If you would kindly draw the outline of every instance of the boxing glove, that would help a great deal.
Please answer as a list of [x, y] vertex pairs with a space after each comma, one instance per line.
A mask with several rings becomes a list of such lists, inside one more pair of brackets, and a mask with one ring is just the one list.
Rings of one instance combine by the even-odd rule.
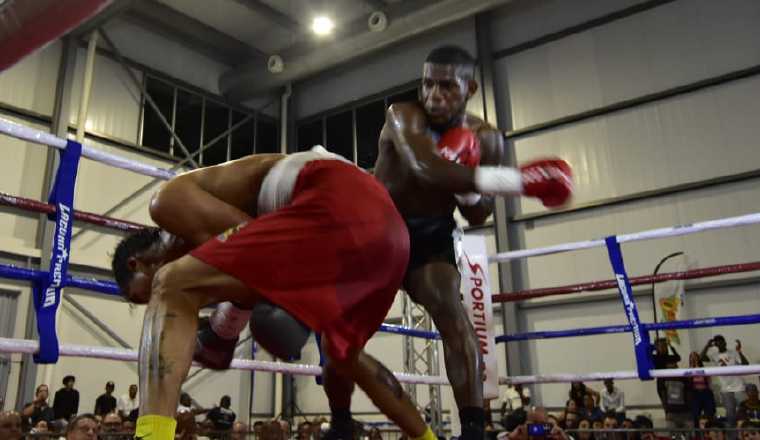
[[252, 311], [240, 308], [229, 302], [219, 304], [210, 317], [202, 318], [199, 322], [193, 359], [205, 367], [218, 370], [223, 370], [228, 368], [234, 356], [234, 352], [241, 332], [250, 318]]
[[[479, 140], [474, 132], [467, 128], [463, 127], [455, 127], [448, 130], [442, 135], [437, 144], [437, 151], [440, 156], [452, 162], [469, 167], [476, 167], [480, 164], [481, 154]], [[455, 198], [460, 206], [472, 206], [478, 203], [481, 199], [481, 195], [477, 193], [467, 193], [465, 194], [455, 194]]]
[[472, 168], [478, 166], [480, 162], [481, 154], [479, 141], [475, 133], [470, 129], [463, 127], [455, 127], [446, 131], [440, 138], [437, 144], [437, 151], [440, 156], [452, 162]]
[[253, 308], [249, 326], [253, 338], [258, 343], [268, 352], [278, 358], [288, 360], [300, 358], [301, 351], [310, 333], [310, 329], [283, 309], [265, 301], [259, 301]]
[[545, 207], [555, 207], [560, 206], [568, 201], [573, 191], [572, 170], [569, 164], [563, 160], [556, 158], [547, 158], [531, 162], [517, 169], [505, 167], [489, 166], [479, 166], [475, 172], [475, 185], [479, 192], [493, 194], [521, 194], [540, 199]]

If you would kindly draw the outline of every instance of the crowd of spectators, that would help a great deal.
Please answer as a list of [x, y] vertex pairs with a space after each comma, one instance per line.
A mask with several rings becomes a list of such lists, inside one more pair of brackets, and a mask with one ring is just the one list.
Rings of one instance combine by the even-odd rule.
[[[580, 381], [571, 383], [563, 410], [556, 414], [533, 408], [529, 389], [518, 384], [506, 389], [501, 406], [501, 417], [495, 422], [489, 419], [489, 435], [493, 438], [521, 439], [535, 423], [547, 425], [543, 437], [555, 439], [598, 440], [638, 440], [644, 438], [640, 433], [599, 433], [592, 430], [637, 429], [641, 431], [653, 429], [652, 419], [643, 415], [631, 418], [627, 416], [625, 393], [608, 378], [598, 392]], [[92, 413], [80, 414], [80, 397], [74, 376], [66, 376], [60, 389], [56, 391], [51, 407], [48, 385], [42, 384], [36, 388], [34, 400], [24, 405], [21, 413], [8, 412], [0, 413], [0, 439], [22, 438], [20, 433], [32, 434], [34, 438], [76, 439], [103, 438], [129, 438], [133, 435], [139, 407], [138, 388], [136, 384], [129, 385], [127, 393], [119, 397], [114, 394], [116, 387], [113, 381], [106, 382], [103, 393], [97, 397]], [[738, 376], [708, 377], [700, 375], [672, 378], [657, 378], [656, 384], [657, 393], [665, 415], [664, 428], [670, 430], [698, 428], [710, 433], [709, 440], [735, 440], [738, 436], [731, 428], [739, 427], [760, 428], [760, 397], [757, 386]], [[326, 419], [304, 420], [293, 430], [288, 422], [281, 420], [255, 423], [251, 433], [247, 424], [238, 421], [229, 396], [222, 396], [218, 404], [210, 408], [201, 407], [188, 393], [182, 392], [177, 410], [177, 438], [187, 440], [198, 439], [319, 440], [329, 427]], [[689, 353], [688, 368], [702, 368], [707, 363], [718, 366], [749, 365], [739, 340], [731, 350], [723, 336], [718, 335], [707, 341], [702, 351]], [[651, 354], [655, 369], [678, 368], [682, 359], [677, 350], [664, 337], [656, 340]], [[355, 430], [357, 439], [381, 440], [380, 432], [358, 424]], [[742, 433], [742, 440], [760, 440], [760, 434]], [[718, 403], [724, 407], [725, 415], [718, 416], [716, 409]], [[529, 437], [542, 437], [533, 433]]]
[[[660, 378], [656, 380], [657, 392], [665, 417], [664, 429], [670, 430], [694, 428], [720, 432], [720, 439], [714, 439], [719, 434], [711, 434], [711, 440], [732, 440], [738, 437], [733, 428], [751, 428], [760, 427], [760, 398], [757, 385], [747, 382], [740, 376], [723, 376], [711, 378], [704, 376], [689, 376], [677, 378]], [[627, 418], [624, 392], [616, 386], [613, 380], [608, 379], [601, 390], [597, 391], [581, 382], [572, 382], [563, 410], [555, 415], [547, 414], [542, 410], [533, 415], [539, 419], [545, 418], [563, 432], [571, 432], [573, 437], [579, 440], [594, 440], [607, 439], [634, 440], [633, 436], [616, 436], [602, 435], [584, 430], [635, 429], [653, 429], [651, 418], [641, 415], [634, 418]], [[702, 368], [707, 363], [716, 366], [748, 365], [749, 361], [742, 351], [741, 341], [736, 340], [734, 349], [729, 348], [724, 337], [719, 335], [708, 340], [701, 352], [690, 352], [687, 368]], [[502, 425], [506, 432], [511, 432], [530, 412], [530, 392], [521, 385], [515, 385], [507, 390], [501, 407]], [[682, 359], [677, 350], [663, 337], [655, 341], [652, 353], [653, 363], [656, 369], [678, 368]], [[716, 408], [718, 402], [724, 407], [725, 415], [718, 416]], [[745, 433], [742, 439], [760, 438], [760, 434]], [[519, 432], [512, 437], [520, 437]]]

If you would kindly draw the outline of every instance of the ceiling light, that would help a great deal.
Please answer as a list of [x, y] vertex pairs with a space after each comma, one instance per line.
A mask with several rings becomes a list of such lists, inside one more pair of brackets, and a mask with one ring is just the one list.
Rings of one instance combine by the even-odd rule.
[[322, 36], [330, 34], [334, 28], [334, 22], [329, 17], [325, 16], [319, 16], [313, 19], [312, 25], [312, 29], [315, 34]]

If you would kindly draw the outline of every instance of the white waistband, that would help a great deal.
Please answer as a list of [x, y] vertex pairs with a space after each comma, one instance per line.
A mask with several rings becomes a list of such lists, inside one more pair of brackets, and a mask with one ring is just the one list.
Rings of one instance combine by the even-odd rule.
[[351, 163], [341, 156], [328, 152], [323, 146], [318, 145], [313, 147], [310, 151], [290, 154], [272, 167], [263, 180], [258, 196], [257, 211], [258, 215], [266, 214], [287, 205], [291, 200], [294, 187], [298, 176], [303, 167], [308, 163], [315, 160], [340, 160], [347, 163]]

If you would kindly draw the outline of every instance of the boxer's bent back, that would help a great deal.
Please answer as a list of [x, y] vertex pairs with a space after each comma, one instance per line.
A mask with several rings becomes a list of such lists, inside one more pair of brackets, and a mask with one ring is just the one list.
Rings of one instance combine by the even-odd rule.
[[[259, 217], [225, 232], [191, 252], [192, 256], [238, 279], [252, 290], [288, 311], [315, 331], [324, 333], [330, 343], [328, 354], [336, 360], [344, 359], [351, 351], [362, 348], [383, 321], [392, 304], [405, 272], [409, 256], [409, 240], [405, 225], [384, 187], [372, 176], [352, 165], [339, 160], [315, 160], [304, 163], [288, 163], [289, 157], [275, 166], [264, 181], [259, 198]], [[280, 198], [280, 206], [268, 200]]]

